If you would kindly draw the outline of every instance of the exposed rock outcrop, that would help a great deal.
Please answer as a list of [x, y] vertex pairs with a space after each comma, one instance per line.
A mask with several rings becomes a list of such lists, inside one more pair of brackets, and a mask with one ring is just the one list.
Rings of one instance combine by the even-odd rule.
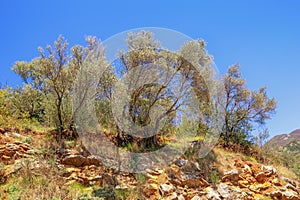
[[[67, 185], [77, 182], [87, 186], [91, 186], [96, 185], [102, 188], [109, 188], [123, 190], [130, 190], [139, 188], [146, 199], [176, 199], [180, 200], [191, 199], [195, 200], [202, 199], [228, 200], [235, 199], [237, 200], [260, 199], [267, 197], [274, 199], [293, 200], [300, 200], [299, 182], [279, 176], [277, 170], [272, 166], [267, 166], [254, 162], [238, 160], [234, 161], [234, 167], [230, 170], [224, 171], [220, 179], [217, 184], [213, 184], [204, 179], [199, 164], [195, 161], [179, 159], [170, 166], [163, 169], [155, 169], [147, 170], [143, 175], [142, 181], [137, 178], [135, 174], [128, 173], [116, 172], [112, 169], [105, 167], [97, 157], [89, 155], [84, 156], [75, 150], [67, 149], [65, 155], [61, 157], [55, 165], [63, 171], [62, 175]], [[22, 168], [26, 161], [28, 169], [34, 169], [38, 168], [40, 164], [35, 157], [37, 152], [30, 144], [19, 141], [25, 137], [18, 133], [8, 133], [0, 129], [0, 161], [5, 167], [0, 172], [0, 182], [5, 182], [9, 176]], [[101, 190], [99, 194], [105, 192]]]

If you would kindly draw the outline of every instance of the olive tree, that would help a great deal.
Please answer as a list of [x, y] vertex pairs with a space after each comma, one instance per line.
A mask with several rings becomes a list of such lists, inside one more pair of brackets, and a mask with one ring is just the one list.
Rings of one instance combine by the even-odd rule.
[[[94, 49], [94, 48], [100, 41], [95, 37], [89, 36], [86, 38], [87, 46], [85, 47], [78, 45], [69, 48], [68, 43], [63, 36], [59, 36], [53, 46], [47, 45], [46, 49], [39, 47], [40, 56], [29, 62], [21, 61], [16, 62], [12, 68], [14, 72], [20, 75], [26, 85], [30, 85], [31, 88], [43, 93], [47, 101], [45, 110], [47, 115], [53, 114], [54, 121], [58, 131], [58, 141], [61, 141], [62, 137], [62, 130], [71, 126], [73, 122], [72, 104], [72, 100], [71, 96], [78, 73], [87, 54]], [[39, 98], [35, 100], [39, 103]]]
[[228, 146], [230, 142], [235, 143], [241, 144], [247, 141], [247, 137], [250, 131], [252, 131], [255, 125], [263, 125], [267, 119], [270, 119], [276, 108], [276, 99], [268, 97], [265, 86], [257, 90], [249, 90], [246, 86], [246, 81], [242, 78], [240, 70], [238, 65], [234, 65], [229, 68], [226, 75], [223, 77], [223, 81], [225, 89], [225, 105], [224, 103], [225, 111], [225, 118], [223, 131], [221, 135], [224, 141], [224, 145]]
[[[155, 107], [160, 107], [166, 115], [166, 122], [160, 133], [164, 132], [166, 133], [174, 131], [172, 128], [176, 123], [176, 118], [181, 109], [186, 106], [188, 94], [193, 90], [196, 94], [200, 103], [211, 101], [208, 97], [208, 89], [202, 76], [208, 76], [212, 61], [205, 48], [205, 43], [202, 41], [190, 41], [183, 45], [179, 51], [175, 52], [171, 52], [167, 49], [163, 49], [159, 41], [154, 40], [152, 32], [141, 31], [137, 33], [129, 33], [127, 40], [127, 51], [121, 50], [119, 54], [120, 65], [117, 66], [121, 74], [131, 73], [135, 73], [134, 80], [129, 80], [128, 84], [137, 86], [130, 95], [130, 101], [127, 110], [131, 119], [135, 125], [143, 127], [147, 126], [153, 122], [153, 116], [156, 114], [151, 113]], [[122, 145], [135, 140], [117, 126], [118, 139], [118, 143]], [[141, 143], [148, 148], [158, 145], [156, 135], [148, 136], [146, 134]], [[165, 81], [164, 83], [155, 78], [156, 75]], [[149, 83], [145, 80], [151, 79], [155, 81]], [[193, 57], [190, 57], [190, 52], [194, 52]], [[137, 84], [138, 81], [143, 84]], [[130, 131], [134, 131], [132, 128]]]

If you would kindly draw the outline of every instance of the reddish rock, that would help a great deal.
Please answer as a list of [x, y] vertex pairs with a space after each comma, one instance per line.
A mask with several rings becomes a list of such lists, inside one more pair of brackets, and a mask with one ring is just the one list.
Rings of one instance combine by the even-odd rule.
[[224, 177], [223, 175], [222, 180], [224, 182], [229, 182], [233, 184], [234, 185], [238, 185], [239, 173], [237, 169], [235, 169], [224, 173]]
[[5, 129], [1, 128], [0, 129], [0, 134], [4, 134], [5, 133]]
[[255, 179], [260, 183], [262, 183], [266, 182], [267, 178], [264, 172], [260, 172], [255, 175]]
[[154, 184], [148, 184], [144, 187], [143, 192], [146, 196], [146, 197], [150, 197], [154, 195], [157, 196], [159, 188], [159, 187], [158, 185], [153, 183]]
[[71, 156], [67, 156], [62, 160], [62, 164], [78, 167], [87, 166], [92, 165], [99, 166], [100, 162], [97, 158], [92, 156], [86, 157], [85, 157], [81, 155], [69, 155]]
[[198, 179], [192, 179], [184, 180], [181, 182], [181, 186], [183, 187], [188, 186], [190, 188], [196, 188], [205, 187], [209, 186], [209, 184], [205, 179], [201, 178], [196, 178]]
[[272, 181], [272, 183], [276, 186], [282, 186], [282, 184], [281, 184], [279, 179], [278, 178], [274, 178]]
[[240, 188], [245, 188], [249, 187], [249, 182], [246, 180], [239, 180], [238, 183]]

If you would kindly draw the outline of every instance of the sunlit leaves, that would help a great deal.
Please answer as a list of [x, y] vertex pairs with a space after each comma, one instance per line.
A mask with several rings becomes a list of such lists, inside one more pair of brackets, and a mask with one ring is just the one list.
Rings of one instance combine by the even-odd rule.
[[246, 138], [250, 131], [257, 125], [264, 125], [266, 120], [271, 118], [271, 114], [275, 112], [276, 106], [276, 99], [267, 97], [266, 89], [264, 86], [257, 91], [253, 90], [254, 91], [249, 90], [246, 86], [246, 81], [241, 77], [241, 73], [238, 65], [234, 65], [228, 69], [227, 74], [223, 77], [223, 81], [225, 86], [226, 94], [226, 100], [225, 107], [226, 111], [223, 134], [222, 135], [226, 143], [233, 142], [238, 143], [242, 141], [239, 135], [243, 135]]

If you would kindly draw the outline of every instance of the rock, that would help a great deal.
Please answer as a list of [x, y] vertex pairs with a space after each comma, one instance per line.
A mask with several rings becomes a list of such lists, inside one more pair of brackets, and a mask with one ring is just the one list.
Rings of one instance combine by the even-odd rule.
[[295, 181], [285, 177], [281, 177], [280, 179], [287, 182], [291, 184], [295, 187], [297, 187], [297, 185]]
[[89, 165], [91, 166], [86, 166], [78, 168], [79, 167], [70, 167], [66, 168], [63, 174], [63, 178], [64, 176], [69, 182], [73, 180], [75, 180], [80, 183], [87, 186], [96, 185], [101, 186], [99, 187], [108, 186], [116, 186], [117, 184], [116, 178], [111, 174], [106, 172], [100, 167], [98, 167], [94, 165]]
[[195, 172], [199, 172], [203, 169], [201, 169], [198, 162], [192, 161], [190, 161], [190, 160], [186, 162], [184, 166], [182, 166], [181, 171], [184, 173]]
[[300, 200], [300, 198], [298, 194], [294, 191], [284, 191], [276, 190], [272, 192], [271, 191], [270, 196], [273, 198], [284, 200]]
[[274, 178], [272, 181], [272, 183], [276, 186], [282, 186], [282, 185], [279, 180], [278, 178]]
[[238, 179], [239, 173], [237, 169], [233, 169], [233, 170], [226, 172], [224, 174], [222, 178], [222, 181], [225, 182], [230, 182], [235, 185], [238, 185]]
[[35, 155], [36, 153], [36, 151], [32, 149], [28, 150], [27, 149], [26, 153], [31, 155]]
[[[182, 190], [182, 194], [186, 200], [187, 198], [188, 200], [193, 198], [193, 197], [197, 195], [197, 196], [201, 196], [200, 191], [198, 190], [186, 188]], [[206, 195], [207, 193], [203, 191], [204, 194], [202, 195]]]
[[173, 193], [165, 198], [163, 199], [170, 200], [175, 200], [176, 199], [177, 200], [178, 198], [177, 194], [178, 193], [174, 192]]
[[184, 196], [182, 195], [184, 194], [181, 194], [177, 196], [177, 200], [185, 200]]
[[71, 156], [67, 156], [62, 160], [62, 164], [69, 165], [77, 167], [79, 167], [91, 165], [99, 166], [100, 162], [97, 158], [93, 156], [85, 157], [84, 157], [80, 155], [69, 155]]
[[266, 182], [267, 177], [266, 176], [264, 172], [260, 172], [255, 175], [255, 179], [260, 183], [262, 183]]
[[277, 170], [272, 166], [268, 166], [262, 165], [261, 170], [264, 171], [266, 176], [268, 177], [272, 175], [277, 175]]
[[293, 185], [289, 183], [284, 186], [288, 189], [294, 190], [292, 191], [297, 191], [296, 187]]
[[63, 177], [67, 177], [71, 176], [71, 174], [80, 172], [81, 170], [79, 168], [75, 168], [71, 167], [72, 168], [66, 168], [63, 174]]
[[251, 193], [252, 192], [248, 192], [248, 194], [238, 187], [231, 187], [230, 190], [230, 196], [229, 200], [238, 200], [253, 199]]
[[270, 182], [266, 182], [262, 184], [254, 184], [249, 186], [249, 189], [254, 192], [259, 193], [262, 191], [264, 191], [268, 189], [270, 186], [271, 188], [271, 184]]
[[252, 175], [252, 171], [250, 167], [248, 166], [250, 165], [245, 164], [243, 169], [242, 172], [246, 174]]
[[161, 196], [165, 197], [170, 195], [170, 194], [176, 190], [176, 189], [173, 185], [169, 184], [161, 184], [159, 188], [159, 193], [160, 191]]
[[158, 175], [155, 175], [147, 173], [146, 176], [148, 179], [157, 179]]
[[12, 165], [8, 165], [5, 169], [5, 176], [8, 176], [12, 174], [16, 173], [25, 166], [29, 167], [27, 168], [31, 170], [33, 169], [41, 167], [40, 166], [39, 162], [31, 158], [25, 158], [27, 159], [22, 159], [18, 160]]
[[283, 194], [283, 198], [281, 199], [286, 200], [299, 200], [300, 198], [300, 197], [297, 192], [289, 190], [285, 191]]
[[83, 156], [79, 155], [69, 155], [71, 156], [67, 156], [62, 160], [62, 164], [76, 166], [76, 167], [80, 167], [84, 165], [83, 164], [85, 160], [85, 158]]
[[239, 180], [238, 182], [238, 186], [241, 188], [248, 188], [250, 184], [249, 183], [247, 180]]
[[167, 180], [167, 174], [164, 173], [164, 172], [160, 172], [162, 173], [152, 174], [147, 173], [146, 176], [147, 177], [149, 181], [154, 181], [156, 183], [165, 183]]
[[229, 176], [234, 175], [238, 175], [239, 173], [237, 169], [234, 169], [230, 171], [224, 173], [224, 176], [228, 176], [229, 174]]
[[168, 178], [169, 182], [176, 186], [181, 185], [181, 173], [180, 169], [176, 167], [177, 168], [172, 168], [166, 169], [166, 174]]
[[206, 197], [207, 199], [212, 200], [221, 200], [220, 195], [219, 196], [218, 192], [216, 192], [213, 188], [209, 187], [206, 188], [206, 194], [207, 192]]
[[282, 193], [280, 190], [276, 190], [267, 195], [270, 196], [277, 199], [282, 199]]
[[155, 175], [159, 175], [163, 173], [164, 171], [160, 169], [156, 169], [150, 170], [152, 169], [147, 169], [145, 170], [147, 174]]
[[230, 197], [230, 192], [229, 194], [230, 190], [229, 192], [229, 187], [228, 185], [224, 183], [220, 183], [217, 188], [217, 192], [219, 193], [222, 198], [227, 199]]
[[14, 132], [5, 132], [5, 136], [8, 137], [18, 138], [22, 138], [23, 136], [21, 134]]
[[[235, 161], [234, 165], [236, 169], [224, 173], [224, 175], [222, 178], [222, 182], [224, 182], [228, 185], [230, 197], [223, 197], [219, 186], [218, 191], [223, 199], [254, 199], [258, 196], [263, 196], [267, 195], [275, 199], [294, 199], [299, 196], [297, 189], [297, 185], [295, 181], [284, 178], [280, 178], [289, 183], [284, 187], [282, 187], [282, 184], [278, 176], [277, 170], [272, 166], [268, 166], [262, 165], [256, 162], [244, 161], [238, 160], [240, 161]], [[238, 182], [238, 184], [235, 183]]]
[[10, 156], [2, 155], [1, 160], [4, 162], [6, 162], [12, 159], [11, 158]]
[[16, 141], [17, 142], [12, 143], [0, 144], [0, 161], [1, 161], [6, 165], [14, 164], [15, 161], [21, 158], [26, 158], [31, 157], [33, 156], [29, 155], [28, 151], [30, 151], [30, 146], [29, 144]]
[[201, 198], [197, 195], [195, 196], [190, 200], [201, 200]]
[[5, 133], [5, 129], [1, 128], [0, 129], [0, 134], [4, 134]]
[[139, 183], [134, 176], [130, 176], [132, 175], [128, 173], [117, 173], [119, 174], [115, 175], [116, 181], [118, 185], [121, 189], [134, 189]]
[[157, 195], [158, 193], [159, 186], [157, 184], [153, 183], [152, 184], [148, 184], [144, 187], [143, 192], [144, 193], [146, 197], [151, 197], [149, 196]]
[[184, 187], [188, 186], [190, 188], [194, 188], [205, 187], [209, 186], [209, 183], [204, 179], [200, 177], [201, 178], [193, 179], [184, 180], [181, 182], [181, 186]]
[[181, 159], [177, 159], [175, 162], [175, 166], [176, 164], [179, 168], [180, 167], [184, 166], [187, 162], [186, 160]]

